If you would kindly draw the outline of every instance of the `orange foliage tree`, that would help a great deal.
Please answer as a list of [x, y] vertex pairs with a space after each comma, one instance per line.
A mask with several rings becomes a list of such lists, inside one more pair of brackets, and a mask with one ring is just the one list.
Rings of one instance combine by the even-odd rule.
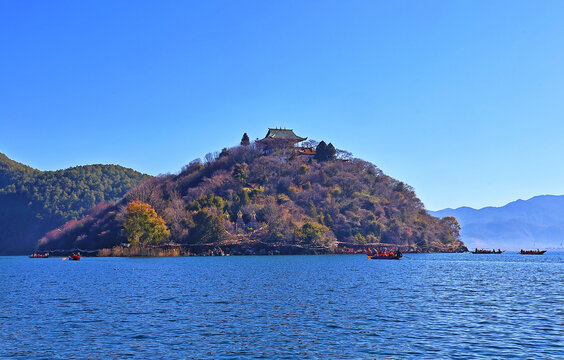
[[124, 227], [128, 234], [128, 241], [132, 246], [147, 245], [153, 245], [161, 243], [162, 241], [170, 236], [170, 232], [167, 227], [163, 218], [157, 215], [156, 211], [149, 204], [138, 201], [133, 201], [128, 204], [124, 225]]

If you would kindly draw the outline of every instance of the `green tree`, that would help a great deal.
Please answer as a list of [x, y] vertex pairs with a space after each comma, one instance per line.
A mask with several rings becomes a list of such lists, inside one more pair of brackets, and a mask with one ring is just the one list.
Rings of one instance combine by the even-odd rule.
[[192, 243], [211, 243], [218, 242], [225, 236], [225, 220], [220, 216], [212, 214], [202, 210], [197, 212], [193, 217], [195, 227], [191, 231], [189, 236]]
[[316, 149], [316, 153], [314, 157], [316, 160], [320, 161], [324, 161], [325, 159], [326, 154], [327, 150], [327, 144], [323, 141], [322, 141], [317, 145]]
[[250, 140], [247, 134], [248, 133], [244, 133], [240, 143], [242, 146], [246, 146], [250, 145]]
[[188, 204], [188, 209], [192, 211], [198, 211], [207, 208], [213, 208], [217, 209], [219, 213], [222, 213], [227, 205], [227, 202], [221, 197], [213, 194], [209, 194], [206, 196], [201, 196], [195, 200]]
[[224, 157], [230, 156], [231, 152], [229, 149], [225, 148], [223, 148], [220, 153], [219, 156], [220, 159]]
[[315, 159], [319, 161], [325, 161], [332, 160], [336, 158], [336, 150], [332, 143], [327, 144], [323, 141], [321, 141], [316, 148], [316, 152]]
[[336, 156], [336, 149], [331, 142], [330, 144], [329, 142], [326, 149], [325, 160], [334, 160]]
[[309, 222], [305, 222], [299, 230], [297, 234], [301, 242], [307, 244], [320, 245], [324, 243], [325, 241], [324, 237], [328, 229], [326, 226], [316, 223], [314, 223], [307, 221]]
[[128, 241], [133, 246], [153, 245], [158, 244], [170, 236], [170, 232], [167, 228], [164, 219], [158, 215], [155, 211], [149, 204], [138, 201], [133, 201], [128, 204], [125, 220], [124, 227], [128, 234]]
[[250, 204], [251, 202], [248, 193], [245, 189], [242, 189], [240, 192], [239, 196], [240, 202], [240, 206], [245, 206]]
[[235, 179], [242, 183], [245, 183], [249, 175], [249, 171], [248, 166], [245, 162], [241, 164], [238, 163], [234, 166], [232, 174]]

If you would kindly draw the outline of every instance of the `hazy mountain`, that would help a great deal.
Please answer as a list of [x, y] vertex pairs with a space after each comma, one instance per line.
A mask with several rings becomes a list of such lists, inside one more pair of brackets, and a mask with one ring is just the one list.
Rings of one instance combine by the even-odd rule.
[[561, 247], [564, 240], [564, 195], [557, 196], [553, 195], [543, 195], [534, 197], [528, 200], [518, 200], [501, 207], [487, 207], [480, 209], [465, 207], [454, 209], [449, 208], [438, 211], [428, 211], [431, 215], [439, 217], [450, 216], [455, 216], [462, 227], [461, 233], [462, 238], [466, 245], [472, 249], [476, 247], [516, 249], [527, 248], [548, 248]]

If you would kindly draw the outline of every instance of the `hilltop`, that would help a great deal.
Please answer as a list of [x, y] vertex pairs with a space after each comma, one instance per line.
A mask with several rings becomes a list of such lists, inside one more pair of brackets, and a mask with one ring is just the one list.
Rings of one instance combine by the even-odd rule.
[[[409, 186], [386, 175], [373, 164], [351, 157], [349, 153], [336, 150], [332, 144], [310, 142], [308, 146], [296, 147], [294, 142], [306, 140], [284, 131], [269, 132], [264, 140], [251, 143], [244, 137], [241, 145], [213, 154], [208, 154], [204, 162], [198, 159], [185, 166], [179, 174], [167, 175], [145, 180], [114, 204], [97, 207], [90, 215], [48, 233], [40, 242], [40, 249], [91, 249], [110, 248], [129, 241], [155, 243], [163, 239], [168, 245], [181, 244], [225, 246], [239, 244], [291, 247], [331, 252], [338, 247], [371, 244], [394, 244], [413, 251], [461, 251], [466, 249], [458, 237], [458, 225], [454, 218], [438, 219], [429, 215], [421, 202]], [[124, 224], [132, 219], [133, 206], [156, 221], [160, 218], [166, 227], [159, 230], [162, 237], [150, 234], [146, 223], [138, 224], [139, 233], [133, 236], [124, 230]]]
[[478, 247], [516, 249], [522, 249], [535, 247], [548, 248], [560, 247], [564, 238], [564, 196], [546, 195], [540, 195], [527, 200], [518, 200], [499, 207], [487, 207], [480, 209], [465, 207], [454, 209], [446, 209], [434, 212], [430, 210], [430, 214], [440, 217], [447, 216], [455, 216], [462, 226], [461, 235], [468, 246], [472, 248]]
[[46, 231], [59, 226], [72, 219], [79, 219], [85, 216], [90, 208], [99, 203], [107, 201], [116, 201], [147, 176], [131, 169], [115, 165], [97, 165], [79, 166], [57, 171], [41, 171], [9, 159], [5, 154], [0, 153], [0, 229], [0, 254], [19, 254], [28, 253], [34, 250], [37, 240], [43, 236]]

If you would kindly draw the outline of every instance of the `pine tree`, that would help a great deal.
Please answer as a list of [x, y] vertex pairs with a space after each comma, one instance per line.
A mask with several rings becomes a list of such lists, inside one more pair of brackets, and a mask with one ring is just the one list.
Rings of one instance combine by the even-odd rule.
[[326, 156], [325, 160], [334, 160], [336, 156], [336, 149], [331, 142], [327, 145], [326, 152]]
[[246, 146], [250, 145], [250, 140], [247, 134], [248, 133], [244, 133], [240, 143], [242, 146]]
[[327, 146], [325, 142], [323, 141], [321, 141], [316, 148], [316, 150], [315, 159], [319, 161], [324, 161], [326, 156], [327, 148]]

